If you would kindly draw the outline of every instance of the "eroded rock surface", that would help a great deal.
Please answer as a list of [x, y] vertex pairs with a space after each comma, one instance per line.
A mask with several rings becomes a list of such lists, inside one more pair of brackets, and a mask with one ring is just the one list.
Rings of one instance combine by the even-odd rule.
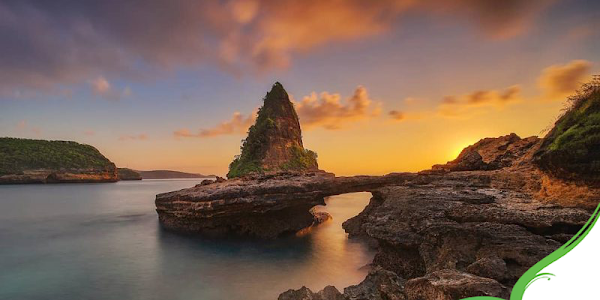
[[344, 227], [351, 236], [374, 241], [378, 249], [373, 263], [408, 280], [404, 291], [409, 299], [458, 299], [469, 296], [487, 296], [507, 297], [509, 290], [527, 269], [559, 247], [577, 232], [590, 216], [590, 211], [582, 208], [567, 208], [535, 198], [530, 194], [517, 189], [509, 189], [507, 184], [503, 189], [494, 188], [498, 173], [476, 171], [452, 173], [442, 179], [423, 184], [384, 187], [372, 192], [374, 197], [362, 213], [344, 223]]
[[442, 165], [434, 165], [432, 170], [455, 171], [495, 170], [514, 165], [516, 161], [532, 149], [532, 147], [539, 146], [541, 139], [535, 136], [521, 139], [517, 134], [512, 133], [508, 135], [496, 138], [484, 138], [473, 145], [469, 146], [462, 150], [458, 157], [454, 160]]
[[285, 233], [293, 233], [326, 219], [326, 216], [313, 214], [312, 208], [317, 205], [324, 205], [324, 197], [338, 194], [372, 190], [393, 183], [401, 183], [416, 177], [416, 174], [402, 173], [378, 176], [335, 177], [333, 173], [313, 172], [311, 173], [282, 173], [271, 176], [248, 177], [244, 179], [222, 180], [215, 182], [206, 182], [195, 187], [157, 195], [155, 201], [160, 222], [164, 227], [178, 231], [216, 235], [229, 233], [250, 235], [265, 238], [273, 238]]

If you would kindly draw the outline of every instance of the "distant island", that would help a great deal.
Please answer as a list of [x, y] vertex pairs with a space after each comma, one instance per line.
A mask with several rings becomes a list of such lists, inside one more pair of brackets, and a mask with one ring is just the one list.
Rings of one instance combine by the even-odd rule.
[[216, 177], [216, 175], [206, 175], [195, 173], [191, 173], [169, 170], [151, 170], [149, 171], [135, 171], [140, 174], [142, 179], [165, 179], [188, 178], [199, 178]]
[[192, 178], [217, 177], [214, 175], [207, 175], [167, 170], [140, 171], [127, 168], [119, 168], [98, 150], [92, 146], [71, 141], [56, 141], [3, 137], [0, 141], [0, 184], [35, 183], [81, 183], [114, 182], [121, 180]]
[[71, 141], [56, 141], [10, 138], [0, 138], [0, 183], [49, 183], [72, 182], [115, 182], [119, 180], [116, 165], [92, 146]]

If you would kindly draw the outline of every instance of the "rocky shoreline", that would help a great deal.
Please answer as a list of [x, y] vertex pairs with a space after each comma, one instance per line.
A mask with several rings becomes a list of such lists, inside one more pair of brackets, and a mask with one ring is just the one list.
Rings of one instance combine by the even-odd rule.
[[271, 176], [267, 175], [243, 179], [207, 181], [192, 188], [157, 195], [155, 203], [160, 222], [165, 228], [182, 232], [210, 235], [237, 234], [265, 238], [273, 238], [286, 233], [294, 233], [316, 224], [325, 219], [322, 215], [315, 215], [312, 208], [317, 205], [325, 205], [324, 197], [353, 192], [370, 191], [394, 183], [399, 183], [416, 178], [417, 174], [407, 173], [390, 174], [385, 176], [369, 176], [337, 177], [333, 174], [324, 172], [312, 172], [310, 173], [280, 173]]
[[464, 151], [456, 160], [419, 173], [397, 173], [380, 176], [337, 177], [331, 173], [317, 172], [264, 174], [230, 180], [206, 181], [192, 188], [156, 195], [156, 206], [160, 222], [164, 227], [175, 231], [211, 235], [233, 234], [272, 238], [288, 233], [294, 233], [327, 218], [323, 215], [315, 216], [312, 209], [316, 205], [323, 205], [326, 196], [363, 191], [371, 192], [373, 196], [368, 206], [357, 216], [346, 221], [343, 225], [350, 238], [365, 240], [376, 249], [370, 273], [361, 284], [345, 288], [342, 293], [332, 286], [318, 292], [303, 288], [282, 293], [280, 300], [305, 299], [452, 299], [484, 295], [506, 298], [517, 280], [527, 269], [570, 239], [590, 217], [591, 211], [600, 201], [600, 191], [593, 187], [564, 181], [548, 176], [530, 163], [541, 142], [538, 138], [521, 139], [514, 134], [494, 139], [486, 139]]
[[285, 292], [278, 296], [280, 300], [403, 299], [417, 300], [428, 299], [447, 300], [478, 296], [508, 297], [514, 284], [525, 271], [566, 242], [583, 226], [600, 200], [600, 183], [597, 170], [600, 163], [597, 132], [598, 91], [582, 94], [571, 109], [566, 111], [545, 138], [532, 137], [521, 138], [514, 133], [496, 138], [486, 138], [464, 149], [455, 160], [418, 173], [395, 173], [382, 176], [337, 177], [332, 174], [317, 170], [316, 153], [303, 148], [299, 123], [294, 108], [281, 84], [276, 83], [266, 97], [256, 122], [249, 130], [248, 138], [243, 141], [241, 154], [230, 163], [229, 180], [206, 181], [192, 188], [157, 195], [155, 202], [159, 220], [163, 227], [175, 231], [208, 235], [237, 234], [272, 239], [287, 233], [296, 233], [327, 219], [327, 215], [313, 213], [313, 206], [325, 204], [324, 197], [351, 192], [371, 192], [373, 197], [363, 212], [342, 225], [351, 238], [366, 240], [377, 252], [371, 265], [372, 270], [362, 283], [340, 290], [330, 286], [317, 293], [305, 287]]
[[[591, 211], [600, 201], [600, 190], [589, 185], [562, 181], [548, 176], [531, 164], [531, 157], [540, 145], [540, 139], [522, 139], [511, 136], [481, 140], [488, 149], [477, 153], [478, 147], [466, 148], [457, 160], [421, 173], [402, 184], [393, 184], [371, 191], [373, 196], [368, 206], [359, 215], [344, 222], [343, 226], [350, 238], [365, 240], [377, 250], [371, 266], [372, 270], [364, 281], [355, 286], [347, 287], [341, 293], [333, 286], [316, 293], [304, 287], [297, 290], [289, 290], [279, 295], [280, 300], [312, 299], [316, 300], [359, 299], [459, 299], [475, 296], [492, 296], [507, 299], [514, 284], [525, 271], [570, 239], [590, 217]], [[456, 166], [460, 166], [460, 171], [452, 171]]]
[[94, 183], [115, 182], [119, 181], [116, 169], [109, 170], [84, 169], [78, 170], [51, 170], [47, 169], [33, 170], [29, 170], [25, 171], [20, 174], [12, 174], [0, 175], [0, 184], [14, 184], [55, 183]]

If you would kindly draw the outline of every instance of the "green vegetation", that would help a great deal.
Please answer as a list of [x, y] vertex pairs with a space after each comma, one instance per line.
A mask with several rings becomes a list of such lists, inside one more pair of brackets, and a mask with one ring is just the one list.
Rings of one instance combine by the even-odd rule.
[[[273, 170], [266, 169], [263, 164], [263, 160], [273, 143], [273, 137], [279, 137], [291, 140], [297, 140], [301, 141], [301, 135], [299, 126], [298, 117], [294, 109], [293, 105], [289, 100], [288, 94], [280, 83], [276, 82], [265, 97], [263, 106], [259, 109], [255, 124], [249, 128], [247, 138], [243, 140], [240, 149], [241, 154], [234, 159], [229, 166], [228, 178], [233, 178], [242, 176], [252, 173], [262, 173]], [[283, 170], [300, 170], [307, 169], [312, 166], [316, 166], [316, 153], [309, 150], [305, 150], [299, 146], [294, 146], [290, 149], [293, 158], [291, 161], [283, 163], [279, 168]], [[298, 128], [277, 128], [277, 121], [280, 118], [291, 118], [290, 123]]]
[[114, 164], [100, 153], [97, 149], [91, 146], [70, 141], [57, 141], [37, 140], [13, 138], [0, 138], [0, 174], [22, 174], [22, 171], [36, 169], [54, 169], [58, 170], [81, 169], [97, 169], [104, 170], [114, 168]]
[[294, 147], [291, 149], [292, 153], [292, 158], [290, 161], [283, 163], [280, 167], [280, 169], [285, 170], [305, 170], [310, 168], [315, 165], [317, 158], [317, 153], [311, 150], [305, 149], [298, 147]]
[[569, 106], [555, 124], [554, 128], [548, 133], [542, 146], [536, 155], [536, 161], [542, 168], [559, 176], [575, 179], [579, 178], [586, 179], [600, 179], [600, 88], [585, 84], [583, 90], [571, 97]]

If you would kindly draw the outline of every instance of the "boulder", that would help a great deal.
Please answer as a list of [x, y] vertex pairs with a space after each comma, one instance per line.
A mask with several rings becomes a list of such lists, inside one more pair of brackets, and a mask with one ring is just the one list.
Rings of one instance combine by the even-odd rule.
[[406, 287], [404, 291], [410, 300], [455, 300], [478, 296], [487, 296], [508, 299], [510, 292], [507, 288], [495, 280], [477, 276], [455, 270], [440, 270], [429, 274], [423, 277], [412, 279], [406, 282]]

